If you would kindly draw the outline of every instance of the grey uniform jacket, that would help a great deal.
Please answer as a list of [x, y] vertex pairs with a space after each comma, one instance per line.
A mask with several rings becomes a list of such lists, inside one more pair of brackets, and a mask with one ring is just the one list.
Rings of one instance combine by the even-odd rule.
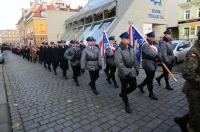
[[93, 49], [89, 46], [88, 46], [83, 50], [81, 60], [81, 69], [86, 69], [90, 71], [94, 71], [99, 70], [99, 66], [102, 66], [102, 63], [100, 51], [98, 47], [94, 46], [93, 45]]
[[[142, 50], [142, 60], [143, 58], [142, 63], [142, 65], [144, 69], [144, 70], [151, 71], [155, 71], [157, 66], [157, 62], [156, 60], [158, 53], [153, 51], [150, 46], [151, 45], [147, 43], [143, 45]], [[157, 45], [154, 41], [153, 45], [158, 49], [158, 43]]]
[[118, 74], [119, 78], [124, 79], [126, 79], [126, 76], [130, 74], [133, 76], [131, 77], [136, 77], [137, 75], [138, 67], [135, 55], [133, 48], [130, 48], [125, 46], [124, 47], [121, 43], [117, 49], [116, 49], [114, 57], [115, 63], [118, 69]]
[[81, 54], [81, 49], [79, 48], [75, 48], [71, 47], [67, 49], [64, 55], [64, 56], [68, 61], [69, 59], [72, 66], [76, 66], [80, 64]]
[[163, 61], [164, 61], [165, 64], [169, 65], [173, 65], [174, 63], [175, 56], [174, 55], [172, 45], [170, 41], [169, 42], [165, 41], [165, 38], [162, 42], [161, 40], [159, 45], [160, 49], [160, 56], [161, 56]]
[[[114, 57], [114, 51], [113, 53], [111, 48], [107, 48], [106, 51], [106, 63], [110, 66], [115, 66]], [[116, 50], [118, 46], [119, 45], [115, 44], [113, 46]]]

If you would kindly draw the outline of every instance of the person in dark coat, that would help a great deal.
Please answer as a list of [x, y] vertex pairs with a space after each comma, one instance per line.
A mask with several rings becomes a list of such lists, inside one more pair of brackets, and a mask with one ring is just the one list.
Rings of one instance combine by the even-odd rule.
[[44, 67], [47, 68], [48, 60], [48, 47], [49, 49], [48, 43], [45, 43], [45, 45], [42, 51], [44, 64]]
[[128, 97], [127, 95], [129, 94], [137, 88], [136, 75], [137, 77], [139, 73], [137, 61], [136, 59], [134, 50], [131, 45], [130, 36], [128, 32], [126, 32], [120, 35], [121, 40], [122, 39], [120, 44], [118, 48], [116, 49], [114, 57], [115, 63], [118, 69], [118, 75], [120, 79], [121, 83], [121, 92], [119, 95], [122, 99], [125, 105], [125, 109], [127, 113], [132, 113], [132, 111], [130, 107]]
[[67, 74], [66, 76], [67, 72], [67, 71], [69, 67], [68, 61], [64, 56], [65, 53], [68, 48], [68, 46], [63, 45], [67, 42], [63, 41], [62, 40], [62, 45], [59, 46], [59, 54], [60, 68], [62, 69], [63, 75], [64, 78], [67, 79]]
[[153, 91], [153, 80], [155, 75], [156, 67], [157, 69], [158, 52], [158, 45], [155, 41], [155, 33], [153, 32], [149, 32], [151, 33], [146, 34], [148, 43], [145, 43], [142, 48], [142, 65], [144, 69], [146, 74], [146, 78], [145, 79], [138, 87], [143, 95], [144, 92], [143, 88], [146, 84], [149, 92], [149, 98], [153, 100], [158, 100], [158, 99], [155, 95]]
[[[173, 51], [172, 43], [171, 42], [172, 34], [171, 30], [167, 29], [164, 33], [164, 36], [162, 41], [160, 41], [159, 47], [160, 51], [159, 56], [161, 56], [162, 59], [164, 64], [167, 66], [170, 71], [172, 71], [172, 69], [174, 65], [175, 61], [175, 57]], [[174, 89], [170, 86], [169, 81], [169, 74], [167, 70], [166, 70], [164, 66], [163, 69], [163, 73], [158, 77], [156, 79], [159, 85], [161, 85], [160, 81], [161, 81], [162, 78], [164, 78], [166, 83], [166, 89], [171, 90], [172, 90]]]
[[61, 41], [58, 41], [58, 44], [57, 44], [53, 44], [55, 45], [51, 48], [52, 53], [51, 51], [52, 55], [52, 64], [55, 76], [56, 74], [57, 76], [57, 68], [59, 65], [59, 50], [58, 45], [59, 44], [62, 44], [61, 43]]
[[115, 62], [114, 61], [114, 55], [116, 48], [117, 50], [118, 44], [114, 43], [117, 41], [115, 41], [115, 37], [114, 36], [110, 36], [112, 37], [109, 37], [110, 47], [106, 47], [106, 66], [108, 69], [107, 75], [107, 79], [106, 79], [110, 85], [111, 83], [110, 79], [112, 79], [112, 80], [114, 84], [115, 88], [119, 88], [119, 87], [115, 78], [116, 66]]
[[73, 72], [73, 77], [74, 81], [76, 84], [76, 86], [80, 86], [78, 79], [78, 76], [80, 76], [80, 72], [81, 68], [80, 64], [81, 56], [81, 52], [80, 43], [79, 45], [78, 41], [71, 41], [70, 44], [71, 42], [71, 47], [66, 51], [64, 56], [65, 56], [66, 59], [70, 60], [71, 65]]
[[47, 59], [48, 69], [51, 73], [51, 67], [52, 61], [53, 57], [52, 59], [52, 52], [53, 54], [52, 48], [54, 44], [53, 40], [51, 43], [50, 41], [50, 46], [48, 46], [47, 51]]
[[39, 49], [37, 53], [39, 57], [39, 62], [41, 65], [44, 60], [44, 56], [43, 54], [44, 52], [43, 53], [44, 48], [44, 44], [46, 43], [42, 42], [41, 47], [40, 45]]

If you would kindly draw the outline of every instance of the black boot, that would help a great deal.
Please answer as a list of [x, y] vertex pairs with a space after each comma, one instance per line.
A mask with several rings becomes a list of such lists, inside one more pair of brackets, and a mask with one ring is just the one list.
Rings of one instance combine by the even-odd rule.
[[57, 75], [57, 73], [54, 69], [54, 74]]
[[95, 95], [99, 95], [99, 93], [96, 88], [97, 87], [92, 87], [92, 90]]
[[78, 81], [74, 83], [76, 83], [76, 86], [80, 86], [79, 82]]
[[119, 88], [118, 84], [115, 82], [114, 85], [115, 88]]
[[161, 84], [160, 80], [161, 82], [160, 78], [156, 78], [156, 80], [159, 85], [160, 87], [161, 85]]
[[158, 100], [158, 98], [153, 94], [155, 93], [150, 93], [149, 96], [150, 99], [153, 100]]
[[188, 128], [187, 127], [188, 122], [189, 118], [189, 114], [186, 114], [186, 115], [182, 117], [178, 117], [174, 118], [175, 123], [179, 126], [182, 131], [183, 132], [189, 132]]
[[51, 72], [51, 68], [49, 66], [48, 70]]
[[143, 89], [143, 87], [140, 83], [140, 85], [138, 85], [138, 87], [140, 90], [141, 94], [144, 94], [145, 93]]
[[109, 78], [105, 79], [107, 80], [110, 85], [111, 83], [111, 82]]
[[80, 86], [80, 85], [77, 79], [75, 77], [74, 79], [75, 84], [76, 82], [76, 86]]
[[170, 85], [168, 85], [167, 84], [166, 89], [172, 91], [173, 89], [173, 87], [172, 89]]
[[131, 112], [132, 114], [132, 110], [129, 105], [126, 105], [125, 107], [125, 111], [130, 114]]

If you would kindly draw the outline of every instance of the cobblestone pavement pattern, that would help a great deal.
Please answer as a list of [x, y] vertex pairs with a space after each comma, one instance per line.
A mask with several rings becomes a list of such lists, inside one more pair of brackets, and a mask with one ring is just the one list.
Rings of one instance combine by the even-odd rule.
[[[176, 75], [178, 82], [170, 82], [175, 90], [173, 91], [167, 91], [162, 84], [160, 88], [155, 81], [155, 92], [159, 99], [158, 101], [149, 101], [147, 88], [145, 89], [146, 93], [145, 95], [141, 95], [138, 89], [129, 95], [130, 103], [134, 113], [130, 114], [125, 113], [123, 104], [121, 99], [118, 95], [121, 89], [116, 89], [105, 81], [105, 76], [102, 70], [97, 84], [97, 88], [100, 92], [100, 96], [95, 96], [87, 85], [89, 80], [88, 78], [88, 74], [84, 74], [80, 79], [81, 87], [76, 87], [72, 79], [72, 73], [70, 69], [68, 72], [68, 80], [63, 79], [60, 70], [58, 76], [56, 76], [52, 73], [48, 71], [40, 64], [33, 64], [24, 60], [20, 57], [7, 52], [7, 61], [4, 68], [10, 84], [10, 88], [8, 90], [8, 98], [11, 114], [13, 132], [19, 132], [23, 131], [30, 132], [41, 132], [45, 131], [50, 132], [68, 132], [72, 131], [77, 132], [86, 132], [90, 131], [95, 132], [115, 132], [119, 131], [124, 132], [132, 132], [136, 131], [141, 132], [151, 132], [149, 131], [158, 132], [178, 132], [180, 131], [173, 121], [174, 117], [184, 114], [187, 110], [187, 103], [185, 97], [182, 93], [182, 86], [184, 81], [180, 75]], [[141, 69], [140, 75], [138, 78], [138, 84], [144, 79], [144, 73]]]

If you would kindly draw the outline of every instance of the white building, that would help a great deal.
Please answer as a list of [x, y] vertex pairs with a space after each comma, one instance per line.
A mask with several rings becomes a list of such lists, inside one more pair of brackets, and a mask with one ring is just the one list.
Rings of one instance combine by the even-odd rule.
[[61, 37], [62, 35], [65, 31], [65, 20], [67, 19], [76, 13], [77, 12], [68, 12], [64, 10], [57, 10], [55, 11], [49, 11], [45, 12], [47, 13], [47, 21], [48, 37], [48, 42], [52, 41], [56, 42], [61, 40]]
[[66, 20], [66, 32], [63, 36], [63, 39], [68, 40], [75, 38], [79, 40], [86, 39], [89, 35], [94, 36], [97, 40], [99, 42], [101, 38], [103, 29], [107, 31], [109, 35], [113, 35], [118, 36], [123, 32], [128, 31], [129, 22], [133, 22], [133, 23], [139, 30], [143, 35], [151, 31], [156, 31], [156, 37], [159, 38], [163, 35], [163, 31], [166, 30], [168, 19], [167, 21], [168, 16], [167, 11], [167, 0], [90, 0], [86, 6], [80, 12]]

